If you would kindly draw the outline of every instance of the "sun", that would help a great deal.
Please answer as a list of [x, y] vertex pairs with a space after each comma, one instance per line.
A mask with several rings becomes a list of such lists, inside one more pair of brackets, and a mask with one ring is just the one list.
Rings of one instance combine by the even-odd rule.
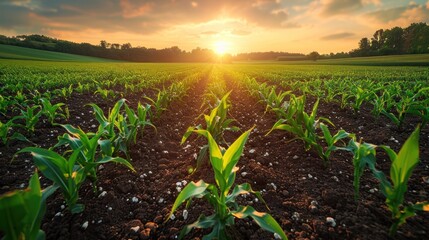
[[227, 53], [230, 49], [231, 44], [229, 42], [225, 41], [221, 40], [223, 41], [218, 41], [214, 43], [214, 49], [215, 53], [219, 55], [223, 55]]

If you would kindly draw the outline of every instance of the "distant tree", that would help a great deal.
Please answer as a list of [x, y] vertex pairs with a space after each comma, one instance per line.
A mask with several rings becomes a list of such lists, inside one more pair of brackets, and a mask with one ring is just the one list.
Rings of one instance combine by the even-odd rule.
[[362, 38], [359, 43], [359, 51], [361, 56], [368, 56], [370, 52], [370, 43], [368, 38]]
[[110, 45], [107, 41], [103, 40], [101, 40], [100, 43], [100, 47], [104, 49], [107, 49]]
[[429, 51], [429, 26], [425, 23], [412, 23], [410, 26], [404, 29], [404, 33], [403, 37], [404, 39], [404, 43], [403, 48], [405, 53], [413, 53], [411, 54], [420, 53], [428, 53]]
[[389, 53], [394, 54], [401, 54], [403, 51], [404, 39], [403, 37], [404, 31], [402, 28], [398, 27], [394, 27], [394, 28], [385, 31], [384, 34], [386, 40], [384, 45], [385, 49], [385, 52], [387, 49]]
[[112, 43], [110, 46], [111, 49], [120, 49], [120, 47], [121, 45], [117, 43]]
[[122, 44], [121, 47], [122, 50], [127, 50], [132, 48], [131, 44], [129, 43], [124, 43], [126, 44]]
[[309, 59], [315, 61], [320, 57], [320, 54], [316, 51], [314, 51], [310, 53], [309, 52], [308, 57]]

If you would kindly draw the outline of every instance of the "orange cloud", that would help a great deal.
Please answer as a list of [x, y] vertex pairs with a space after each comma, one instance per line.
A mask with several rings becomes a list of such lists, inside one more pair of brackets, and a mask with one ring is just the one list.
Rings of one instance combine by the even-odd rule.
[[152, 5], [151, 3], [147, 3], [139, 6], [138, 4], [134, 4], [132, 3], [128, 0], [120, 0], [120, 6], [122, 10], [122, 16], [125, 18], [133, 18], [137, 17], [142, 16], [149, 13], [152, 9]]

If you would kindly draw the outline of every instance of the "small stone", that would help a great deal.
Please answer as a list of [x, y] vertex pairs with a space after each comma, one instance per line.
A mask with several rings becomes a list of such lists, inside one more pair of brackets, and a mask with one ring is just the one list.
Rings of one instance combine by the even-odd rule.
[[331, 226], [333, 227], [337, 226], [336, 225], [335, 219], [331, 217], [327, 217], [326, 219], [326, 223]]
[[295, 155], [293, 157], [294, 160], [298, 159], [298, 157], [299, 156]]
[[86, 230], [89, 224], [89, 222], [87, 221], [83, 223], [81, 227], [82, 227], [83, 230]]
[[185, 221], [188, 217], [188, 212], [185, 208], [185, 210], [183, 210], [183, 214], [182, 215]]
[[98, 170], [103, 170], [104, 168], [104, 166], [103, 165], [99, 165]]
[[339, 182], [339, 180], [337, 176], [334, 176], [331, 178], [335, 180], [333, 181]]
[[98, 198], [102, 197], [106, 196], [107, 192], [105, 191], [104, 191], [100, 193], [98, 197], [100, 197]]
[[245, 172], [242, 172], [241, 175], [243, 177], [244, 177], [249, 173]]
[[273, 183], [270, 184], [273, 188], [275, 192], [277, 190], [277, 186]]
[[159, 204], [160, 202], [160, 204], [164, 202], [164, 198], [160, 198], [158, 201]]
[[135, 232], [138, 232], [140, 230], [140, 226], [134, 226], [136, 227], [131, 227], [131, 230]]
[[174, 214], [173, 213], [170, 217], [171, 220], [174, 220], [176, 218]]
[[280, 235], [276, 233], [274, 233], [274, 238], [277, 240], [281, 240], [282, 239]]
[[250, 153], [252, 154], [255, 153], [256, 150], [254, 149], [250, 149], [249, 152]]
[[308, 178], [311, 179], [314, 177], [310, 174], [308, 174]]
[[297, 221], [299, 221], [300, 217], [300, 214], [298, 212], [294, 212], [292, 215], [292, 220]]
[[133, 197], [132, 200], [133, 203], [136, 203], [140, 200], [136, 197]]

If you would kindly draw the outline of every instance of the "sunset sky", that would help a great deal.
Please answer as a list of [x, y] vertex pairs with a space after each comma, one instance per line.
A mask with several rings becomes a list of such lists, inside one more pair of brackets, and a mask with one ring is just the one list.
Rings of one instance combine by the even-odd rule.
[[219, 0], [211, 1], [193, 0], [156, 0], [148, 1], [126, 0], [0, 0], [0, 34], [10, 36], [22, 34], [40, 34], [76, 42], [87, 42], [98, 45], [101, 39], [111, 43], [130, 43], [134, 46], [142, 46], [154, 48], [163, 48], [175, 46], [185, 50], [190, 50], [197, 47], [214, 49], [221, 43], [229, 53], [260, 51], [281, 51], [307, 53], [314, 50], [324, 53], [346, 51], [356, 48], [359, 40], [363, 37], [370, 37], [378, 28], [390, 28], [396, 26], [406, 27], [413, 22], [429, 22], [429, 0], [406, 1], [402, 0], [235, 0], [231, 1]]

